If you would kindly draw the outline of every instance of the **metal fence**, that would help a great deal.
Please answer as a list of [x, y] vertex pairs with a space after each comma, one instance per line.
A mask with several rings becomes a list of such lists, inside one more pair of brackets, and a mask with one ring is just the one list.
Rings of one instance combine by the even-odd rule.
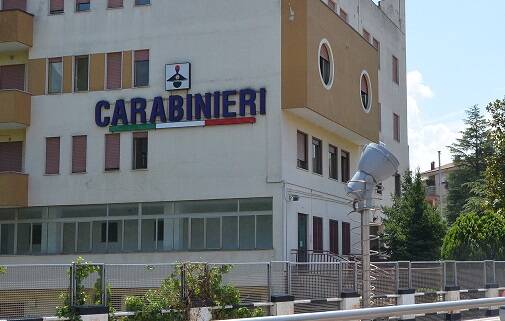
[[[360, 262], [320, 262], [314, 263], [277, 261], [279, 262], [233, 263], [231, 271], [224, 276], [224, 282], [235, 286], [239, 289], [242, 303], [268, 302], [271, 295], [282, 294], [293, 294], [297, 300], [312, 299], [338, 298], [343, 291], [360, 291]], [[475, 290], [486, 288], [486, 285], [495, 284], [505, 288], [505, 261], [490, 261], [468, 262], [442, 261], [444, 262], [383, 262], [373, 263], [371, 274], [372, 282], [373, 306], [393, 305], [395, 298], [387, 295], [396, 294], [399, 288], [413, 288], [424, 295], [416, 297], [416, 302], [437, 302], [443, 300], [443, 291], [446, 286], [459, 285], [462, 290], [470, 290], [461, 297], [482, 297], [484, 292]], [[60, 297], [62, 293], [68, 293], [70, 286], [69, 265], [7, 265], [7, 273], [0, 275], [0, 319], [11, 318], [54, 315], [57, 307], [63, 303]], [[163, 280], [175, 271], [175, 264], [105, 264], [105, 281], [111, 289], [111, 304], [118, 310], [124, 309], [124, 300], [126, 296], [136, 295], [143, 296], [148, 290], [158, 288]], [[85, 287], [92, 290], [96, 275], [85, 281]], [[305, 311], [304, 306], [299, 306], [299, 311]], [[339, 305], [335, 303], [327, 305], [333, 307]], [[221, 265], [212, 262], [211, 266]]]

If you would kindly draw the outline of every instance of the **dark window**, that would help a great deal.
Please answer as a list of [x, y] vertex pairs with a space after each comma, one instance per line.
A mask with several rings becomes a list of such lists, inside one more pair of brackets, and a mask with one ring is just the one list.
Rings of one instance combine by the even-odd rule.
[[149, 50], [137, 50], [134, 54], [134, 86], [136, 87], [149, 86]]
[[394, 113], [393, 116], [393, 136], [395, 140], [399, 142], [400, 140], [400, 116]]
[[75, 58], [75, 91], [77, 92], [82, 91], [86, 91], [88, 90], [89, 58], [88, 56], [78, 56], [76, 57]]
[[82, 173], [86, 172], [87, 148], [87, 136], [83, 135], [79, 136], [72, 136], [72, 173]]
[[400, 174], [395, 174], [394, 179], [395, 177], [395, 194], [396, 196], [400, 196], [401, 194], [401, 178]]
[[114, 53], [109, 53], [106, 55], [107, 59], [107, 89], [120, 89], [122, 85], [122, 77], [121, 79], [122, 71], [122, 52], [116, 52]]
[[59, 174], [60, 158], [60, 137], [46, 137], [46, 157], [45, 170], [45, 174]]
[[23, 154], [23, 142], [0, 142], [0, 172], [22, 172]]
[[0, 66], [0, 89], [17, 89], [23, 91], [25, 90], [25, 65], [21, 64], [16, 65], [8, 65]]
[[314, 215], [313, 220], [313, 250], [315, 251], [319, 251], [319, 252], [323, 251], [323, 219], [320, 217], [315, 217]]
[[90, 0], [76, 0], [76, 11], [80, 12], [83, 11], [89, 11], [90, 9]]
[[27, 0], [3, 0], [2, 7], [3, 10], [19, 9], [20, 10], [26, 11], [27, 4]]
[[370, 107], [369, 94], [369, 82], [367, 77], [364, 73], [361, 78], [361, 99], [363, 108], [367, 111], [368, 111]]
[[146, 5], [150, 4], [150, 0], [135, 0], [135, 5]]
[[308, 138], [307, 134], [306, 134], [299, 131], [297, 133], [297, 166], [300, 168], [308, 170], [308, 159], [307, 150]]
[[344, 10], [340, 9], [339, 14], [342, 19], [347, 23], [348, 23], [348, 15]]
[[369, 32], [365, 29], [363, 29], [363, 36], [367, 41], [368, 42], [370, 43], [371, 39], [371, 36]]
[[338, 221], [334, 220], [330, 220], [329, 222], [329, 226], [330, 246], [330, 252], [334, 254], [339, 254], [339, 240], [338, 225]]
[[119, 8], [123, 7], [123, 0], [108, 0], [108, 8]]
[[59, 14], [64, 13], [64, 0], [50, 0], [50, 14]]
[[105, 170], [108, 171], [119, 170], [120, 166], [120, 134], [116, 133], [111, 134], [105, 134]]
[[[107, 241], [113, 243], [118, 242], [118, 223], [116, 222], [103, 222], [101, 225], [101, 242], [104, 243]], [[107, 225], [108, 227], [108, 232], [107, 229]]]
[[345, 255], [350, 255], [351, 253], [351, 228], [350, 223], [344, 222], [342, 222], [342, 254]]
[[342, 149], [341, 154], [341, 170], [342, 182], [348, 182], [350, 179], [350, 156], [349, 152], [343, 151]]
[[392, 75], [393, 81], [397, 84], [399, 84], [399, 63], [398, 58], [397, 58], [394, 56], [392, 56]]
[[157, 241], [164, 241], [164, 220], [162, 219], [158, 219], [157, 224]]
[[333, 179], [338, 179], [338, 148], [332, 145], [329, 145], [329, 155], [328, 153], [329, 161], [329, 177]]
[[330, 56], [328, 47], [324, 44], [321, 46], [320, 53], [320, 68], [321, 76], [325, 85], [329, 85], [331, 80], [331, 69]]
[[42, 225], [40, 224], [33, 224], [32, 227], [32, 245], [41, 245], [42, 237]]
[[148, 153], [148, 136], [147, 132], [139, 132], [137, 133], [133, 133], [133, 169], [147, 169]]
[[334, 11], [336, 10], [336, 4], [334, 0], [328, 0], [328, 5], [331, 10]]
[[322, 141], [316, 138], [312, 138], [312, 158], [313, 172], [318, 174], [322, 174]]

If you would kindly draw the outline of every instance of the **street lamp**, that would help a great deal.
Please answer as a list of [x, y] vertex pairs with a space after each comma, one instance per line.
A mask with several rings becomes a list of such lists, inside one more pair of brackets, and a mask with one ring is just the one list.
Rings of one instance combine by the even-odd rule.
[[372, 208], [372, 198], [373, 192], [377, 184], [396, 173], [399, 165], [398, 159], [381, 144], [372, 143], [367, 145], [362, 154], [358, 164], [357, 171], [347, 185], [347, 192], [353, 196], [358, 205], [357, 209], [361, 216], [361, 240], [362, 262], [362, 291], [363, 305], [365, 308], [370, 306], [370, 224], [370, 211]]

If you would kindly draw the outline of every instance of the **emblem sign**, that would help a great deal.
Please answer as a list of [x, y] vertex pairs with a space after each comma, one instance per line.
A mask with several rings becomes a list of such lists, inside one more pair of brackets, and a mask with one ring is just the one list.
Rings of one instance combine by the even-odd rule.
[[188, 89], [191, 87], [191, 63], [179, 63], [177, 64], [166, 64], [166, 91], [170, 91]]

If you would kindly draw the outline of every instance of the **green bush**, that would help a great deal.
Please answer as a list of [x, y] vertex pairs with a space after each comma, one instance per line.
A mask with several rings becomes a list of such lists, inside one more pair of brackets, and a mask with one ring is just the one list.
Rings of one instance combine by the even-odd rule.
[[[125, 300], [126, 310], [136, 312], [135, 316], [128, 318], [133, 321], [183, 321], [188, 320], [191, 307], [220, 307], [212, 311], [213, 319], [221, 319], [240, 318], [262, 316], [264, 312], [260, 309], [236, 308], [240, 303], [240, 294], [237, 288], [230, 285], [223, 284], [223, 275], [229, 272], [231, 267], [226, 265], [211, 267], [207, 264], [183, 263], [177, 265], [175, 271], [163, 281], [159, 289], [148, 291], [144, 297], [129, 296]], [[184, 286], [180, 283], [184, 279]], [[167, 313], [161, 314], [164, 309]]]
[[461, 215], [451, 227], [444, 239], [442, 249], [442, 257], [445, 259], [458, 260], [505, 260], [505, 217], [493, 212], [486, 212], [481, 215], [470, 213]]
[[7, 271], [6, 267], [2, 266], [0, 266], [0, 275], [5, 274]]

